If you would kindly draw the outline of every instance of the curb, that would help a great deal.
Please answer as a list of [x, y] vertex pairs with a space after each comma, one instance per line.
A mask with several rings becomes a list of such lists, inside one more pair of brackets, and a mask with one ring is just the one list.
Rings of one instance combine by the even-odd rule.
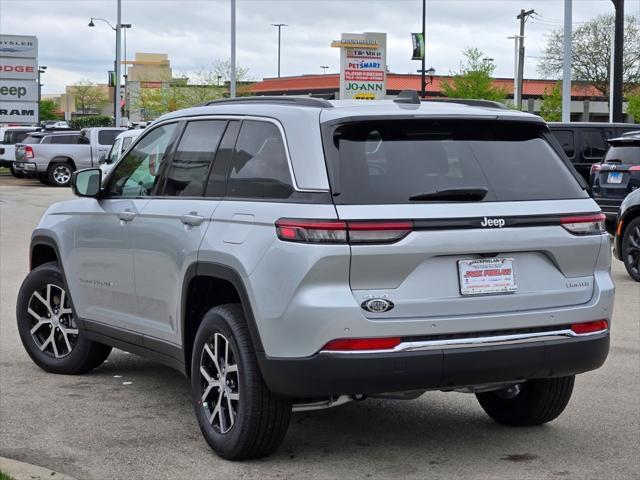
[[3, 457], [0, 457], [0, 471], [8, 475], [16, 480], [42, 480], [46, 479], [55, 480], [76, 480], [75, 478], [41, 467], [21, 462]]

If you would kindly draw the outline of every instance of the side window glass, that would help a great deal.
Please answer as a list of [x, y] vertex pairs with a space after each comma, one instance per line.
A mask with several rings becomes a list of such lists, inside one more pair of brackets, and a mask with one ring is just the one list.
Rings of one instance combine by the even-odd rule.
[[604, 156], [607, 149], [607, 145], [600, 131], [595, 129], [585, 129], [583, 132], [583, 153], [584, 157], [599, 159]]
[[240, 121], [229, 121], [223, 138], [218, 148], [207, 184], [206, 193], [206, 197], [220, 197], [224, 196], [226, 188], [227, 176], [233, 153], [233, 151], [240, 127]]
[[133, 137], [124, 137], [123, 139], [122, 146], [121, 150], [124, 152], [131, 144], [133, 140]]
[[117, 139], [116, 141], [109, 152], [107, 159], [107, 163], [112, 164], [117, 160], [120, 152], [120, 148], [122, 140], [123, 139]]
[[574, 136], [572, 130], [557, 130], [552, 132], [560, 144], [566, 155], [570, 158], [574, 157], [575, 152], [574, 143]]
[[147, 133], [123, 159], [118, 165], [112, 175], [109, 190], [109, 196], [126, 197], [150, 196], [158, 177], [158, 173], [176, 128], [177, 124], [173, 123], [158, 127]]
[[220, 120], [211, 121], [193, 121], [188, 123], [185, 129], [171, 162], [168, 166], [165, 183], [160, 196], [202, 196], [210, 166], [226, 127], [226, 121]]
[[112, 145], [117, 137], [122, 131], [116, 130], [103, 130], [98, 133], [98, 143], [101, 145]]
[[245, 198], [274, 198], [285, 199], [290, 197], [293, 192], [292, 182], [289, 171], [286, 153], [281, 133], [274, 123], [260, 121], [244, 121], [234, 150], [227, 191], [227, 196]]

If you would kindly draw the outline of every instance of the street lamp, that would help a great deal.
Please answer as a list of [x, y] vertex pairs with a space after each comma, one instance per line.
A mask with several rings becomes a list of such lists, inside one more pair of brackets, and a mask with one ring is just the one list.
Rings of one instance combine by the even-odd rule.
[[[426, 86], [432, 84], [436, 71], [433, 67], [429, 67], [431, 68], [425, 70], [421, 69], [417, 70], [418, 73], [421, 73], [422, 78], [421, 83], [421, 93], [423, 97], [426, 97]], [[425, 76], [429, 77], [428, 82], [425, 77]]]
[[277, 24], [270, 24], [273, 26], [278, 28], [278, 58], [277, 75], [279, 79], [281, 75], [281, 31], [282, 27], [284, 27], [289, 26], [286, 24], [281, 23]]
[[41, 79], [41, 74], [43, 74], [46, 72], [47, 66], [38, 66], [38, 74], [37, 78], [38, 88], [38, 112], [37, 125], [40, 126], [41, 118], [40, 106], [41, 100], [41, 86], [42, 88]]
[[329, 66], [323, 65], [322, 65], [319, 67], [323, 70], [323, 74], [325, 74], [327, 69], [329, 69]]
[[105, 19], [96, 17], [91, 17], [88, 27], [95, 27], [95, 21], [98, 20], [107, 24], [111, 29], [115, 31], [116, 35], [115, 76], [116, 76], [114, 88], [114, 118], [116, 127], [121, 127], [121, 119], [120, 96], [121, 66], [121, 30], [123, 27], [121, 20], [121, 0], [117, 0], [117, 21], [115, 27]]

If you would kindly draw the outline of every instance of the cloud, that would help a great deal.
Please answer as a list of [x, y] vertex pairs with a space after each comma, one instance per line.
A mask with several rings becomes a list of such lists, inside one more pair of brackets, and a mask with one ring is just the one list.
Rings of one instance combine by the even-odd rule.
[[[421, 29], [421, 0], [237, 0], [237, 34], [238, 62], [249, 68], [251, 77], [258, 79], [277, 75], [277, 31], [270, 23], [285, 23], [290, 25], [282, 29], [282, 75], [321, 73], [320, 65], [328, 65], [336, 72], [339, 64], [338, 51], [328, 45], [343, 32], [381, 31], [388, 33], [388, 63], [393, 72], [415, 72], [419, 64], [410, 60], [411, 44], [409, 33]], [[101, 82], [106, 81], [107, 71], [113, 68], [115, 37], [113, 31], [104, 23], [98, 21], [93, 29], [87, 26], [90, 17], [102, 17], [115, 24], [115, 0], [1, 0], [0, 5], [0, 32], [15, 34], [33, 34], [39, 37], [40, 63], [49, 66], [43, 80], [45, 93], [62, 92], [67, 85], [86, 77]], [[513, 41], [505, 38], [518, 30], [516, 16], [521, 7], [534, 8], [541, 16], [527, 24], [526, 36], [527, 56], [539, 56], [545, 35], [552, 28], [561, 26], [564, 0], [530, 0], [525, 3], [513, 0], [427, 0], [427, 64], [443, 74], [459, 68], [462, 48], [477, 46], [496, 62], [498, 76], [513, 76]], [[136, 52], [168, 53], [175, 73], [194, 71], [209, 66], [216, 58], [229, 58], [229, 0], [123, 0], [123, 22], [134, 26], [127, 34], [127, 48], [129, 59]], [[574, 22], [578, 24], [601, 13], [613, 13], [611, 0], [574, 0]], [[529, 77], [536, 77], [536, 58], [527, 58], [525, 74]], [[640, 14], [640, 1], [626, 1], [627, 14]]]

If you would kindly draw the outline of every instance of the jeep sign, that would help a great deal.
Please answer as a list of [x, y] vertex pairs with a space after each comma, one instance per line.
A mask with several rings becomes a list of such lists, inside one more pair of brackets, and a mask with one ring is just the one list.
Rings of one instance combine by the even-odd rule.
[[37, 60], [38, 42], [36, 36], [0, 35], [0, 123], [17, 124], [28, 124], [35, 125], [38, 121], [39, 96], [38, 83], [38, 64]]

